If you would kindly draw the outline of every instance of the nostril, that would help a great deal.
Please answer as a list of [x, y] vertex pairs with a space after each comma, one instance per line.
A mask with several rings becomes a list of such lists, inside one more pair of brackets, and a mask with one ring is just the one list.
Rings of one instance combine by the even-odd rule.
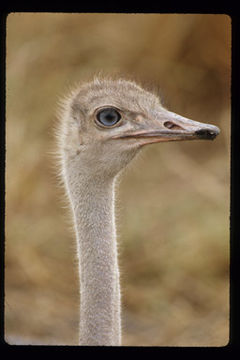
[[183, 130], [183, 128], [178, 125], [177, 125], [174, 123], [169, 121], [165, 121], [163, 125], [167, 128], [173, 130]]

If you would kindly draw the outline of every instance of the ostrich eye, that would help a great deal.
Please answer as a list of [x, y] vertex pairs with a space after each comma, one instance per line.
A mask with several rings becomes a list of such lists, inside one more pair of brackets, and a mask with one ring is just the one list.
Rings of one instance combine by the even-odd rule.
[[121, 118], [121, 116], [118, 111], [117, 111], [113, 108], [106, 108], [98, 112], [97, 117], [98, 122], [105, 126], [109, 126], [108, 127], [115, 125]]

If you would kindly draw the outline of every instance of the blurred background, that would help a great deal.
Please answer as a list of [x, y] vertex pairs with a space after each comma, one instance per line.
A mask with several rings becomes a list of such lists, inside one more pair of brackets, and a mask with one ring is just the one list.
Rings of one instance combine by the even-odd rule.
[[12, 13], [7, 18], [7, 109], [6, 135], [7, 139], [6, 205], [5, 340], [12, 344], [54, 344], [73, 345], [78, 343], [79, 295], [74, 235], [71, 229], [71, 219], [63, 201], [64, 197], [55, 175], [56, 167], [50, 151], [54, 150], [53, 131], [59, 97], [64, 96], [73, 85], [101, 71], [107, 74], [124, 74], [157, 91], [166, 108], [197, 121], [215, 124], [221, 128], [221, 134], [214, 142], [203, 141], [166, 143], [148, 146], [122, 179], [118, 193], [118, 239], [120, 246], [120, 258], [123, 311], [123, 345], [146, 346], [223, 346], [228, 343], [229, 329], [229, 232], [230, 114], [230, 62], [231, 20], [227, 15], [187, 14], [108, 14]]

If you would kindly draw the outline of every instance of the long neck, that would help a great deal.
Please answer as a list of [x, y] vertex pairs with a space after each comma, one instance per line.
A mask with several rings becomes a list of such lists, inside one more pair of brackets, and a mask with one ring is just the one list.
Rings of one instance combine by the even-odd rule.
[[77, 237], [77, 244], [79, 264], [80, 286], [80, 345], [121, 345], [120, 297], [119, 277], [119, 273], [117, 257], [117, 249], [114, 214], [114, 180], [102, 180], [94, 181], [88, 177], [80, 176], [73, 183], [69, 180], [68, 189], [74, 215], [75, 228]]

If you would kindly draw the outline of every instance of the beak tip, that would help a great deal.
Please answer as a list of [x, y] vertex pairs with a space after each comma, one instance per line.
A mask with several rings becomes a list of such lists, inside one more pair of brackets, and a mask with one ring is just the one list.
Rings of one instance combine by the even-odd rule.
[[220, 128], [216, 127], [216, 135], [219, 135], [221, 131]]
[[203, 128], [199, 130], [198, 129], [195, 133], [199, 139], [214, 140], [219, 133], [220, 133], [220, 129], [216, 126], [211, 126], [211, 128]]

